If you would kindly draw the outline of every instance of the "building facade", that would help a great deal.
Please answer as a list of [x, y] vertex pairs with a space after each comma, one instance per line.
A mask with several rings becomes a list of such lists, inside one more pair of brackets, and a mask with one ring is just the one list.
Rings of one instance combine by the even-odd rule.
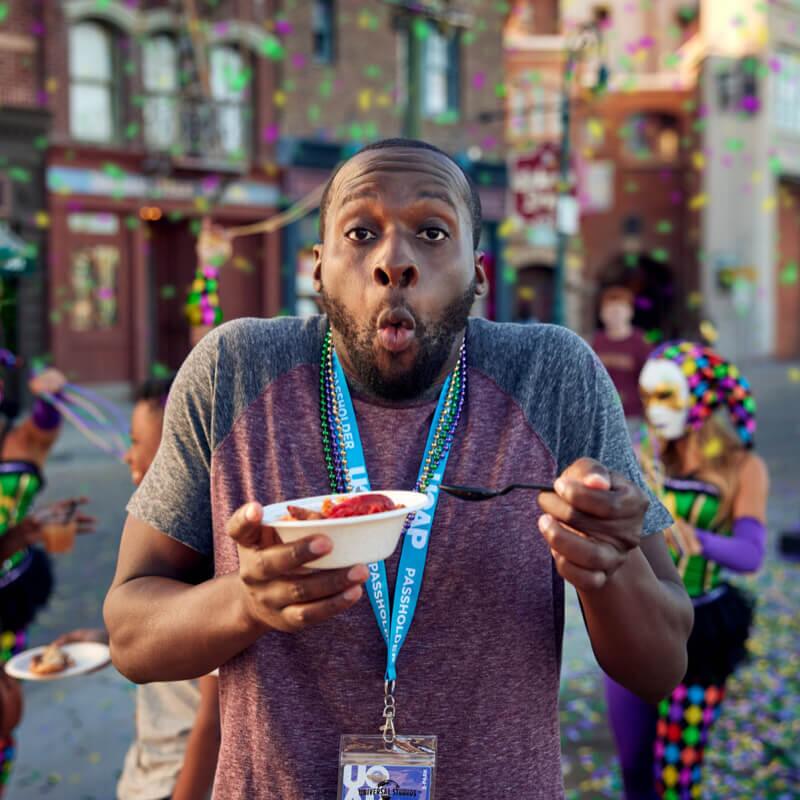
[[[16, 4], [0, 28], [0, 237], [3, 256], [0, 260], [0, 346], [8, 348], [27, 360], [46, 352], [48, 341], [46, 334], [46, 296], [47, 276], [43, 266], [46, 250], [45, 160], [50, 116], [41, 98], [43, 66], [41, 60], [40, 35], [37, 22], [41, 4], [34, 0], [25, 4]], [[10, 372], [4, 376], [4, 392], [19, 398], [22, 389], [20, 373]]]
[[[42, 20], [46, 35], [44, 88], [52, 118], [47, 158], [47, 186], [49, 201], [49, 297], [51, 350], [55, 363], [82, 381], [140, 381], [155, 364], [175, 370], [190, 348], [190, 331], [183, 307], [196, 270], [195, 241], [203, 217], [227, 227], [261, 220], [273, 214], [280, 201], [280, 177], [274, 162], [274, 144], [258, 133], [273, 122], [273, 62], [263, 54], [279, 50], [279, 38], [263, 27], [264, 2], [221, 2], [204, 11], [203, 20], [192, 20], [186, 3], [65, 0], [44, 5]], [[237, 239], [231, 261], [221, 272], [218, 291], [224, 316], [272, 315], [281, 311], [280, 242], [276, 234]]]
[[[570, 137], [569, 188], [578, 208], [578, 222], [565, 257], [567, 325], [587, 335], [595, 325], [599, 289], [612, 283], [627, 284], [637, 295], [637, 322], [657, 339], [673, 334], [692, 317], [691, 300], [700, 284], [691, 239], [691, 145], [696, 106], [694, 75], [685, 73], [678, 53], [691, 34], [692, 17], [681, 15], [686, 3], [643, 4], [635, 9], [625, 3], [553, 2], [517, 3], [510, 18], [505, 40], [508, 88], [508, 141], [511, 158], [510, 226], [507, 257], [516, 272], [513, 305], [517, 318], [551, 319], [554, 287], [554, 268], [558, 254], [555, 204], [559, 181], [558, 169], [563, 137], [563, 98], [570, 96]], [[570, 78], [564, 77], [568, 50], [578, 53]]]

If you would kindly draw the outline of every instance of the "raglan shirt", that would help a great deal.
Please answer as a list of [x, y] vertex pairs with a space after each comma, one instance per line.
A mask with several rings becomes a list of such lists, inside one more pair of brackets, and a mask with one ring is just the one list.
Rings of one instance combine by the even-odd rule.
[[[540, 511], [531, 493], [515, 492], [492, 501], [471, 504], [443, 494], [439, 499], [419, 604], [398, 664], [398, 731], [439, 735], [438, 788], [446, 796], [518, 796], [551, 800], [563, 796], [557, 707], [564, 608], [564, 586], [536, 522]], [[192, 352], [177, 376], [167, 404], [162, 442], [154, 463], [128, 506], [129, 513], [213, 560], [217, 576], [238, 570], [237, 546], [224, 532], [226, 521], [245, 502], [269, 503], [330, 492], [322, 449], [319, 413], [319, 359], [327, 320], [316, 319], [236, 320], [209, 333]], [[270, 632], [220, 668], [222, 738], [215, 789], [216, 800], [331, 800], [337, 788], [339, 735], [346, 733], [377, 733], [381, 720], [386, 649], [367, 598], [346, 613], [296, 634]], [[467, 396], [446, 469], [447, 482], [496, 487], [515, 481], [550, 482], [576, 459], [586, 455], [627, 476], [651, 496], [642, 532], [644, 536], [668, 528], [672, 519], [645, 486], [634, 456], [617, 393], [600, 361], [577, 335], [557, 326], [497, 324], [475, 319], [467, 327]], [[354, 394], [354, 405], [373, 489], [413, 488], [436, 401], [392, 407]], [[395, 583], [400, 547], [386, 563], [391, 587]]]

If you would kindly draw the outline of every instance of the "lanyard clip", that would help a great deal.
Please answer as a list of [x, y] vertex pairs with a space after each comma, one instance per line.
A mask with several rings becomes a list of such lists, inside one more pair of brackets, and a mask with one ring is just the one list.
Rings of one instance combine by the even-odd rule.
[[384, 743], [388, 746], [393, 745], [396, 737], [395, 723], [396, 711], [396, 703], [395, 694], [396, 682], [393, 680], [385, 680], [385, 693], [383, 715], [384, 723], [381, 729], [383, 736]]

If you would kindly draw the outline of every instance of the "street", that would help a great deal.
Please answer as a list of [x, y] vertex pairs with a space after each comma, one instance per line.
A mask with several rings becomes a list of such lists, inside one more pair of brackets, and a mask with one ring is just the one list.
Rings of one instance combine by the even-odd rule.
[[[742, 364], [743, 370], [752, 382], [759, 404], [757, 445], [771, 471], [770, 529], [772, 534], [768, 565], [757, 578], [746, 581], [759, 595], [758, 621], [751, 643], [752, 661], [732, 680], [707, 766], [705, 798], [771, 798], [783, 800], [800, 797], [800, 765], [795, 744], [800, 733], [797, 697], [800, 690], [800, 642], [797, 608], [800, 601], [800, 565], [779, 560], [775, 553], [777, 532], [800, 517], [797, 488], [800, 483], [800, 464], [796, 456], [800, 430], [800, 383], [790, 381], [789, 364]], [[92, 676], [47, 684], [26, 684], [26, 715], [18, 734], [18, 759], [8, 791], [9, 800], [49, 797], [61, 800], [111, 800], [123, 758], [133, 733], [133, 686], [110, 668]], [[72, 627], [100, 626], [102, 602], [113, 572], [126, 501], [131, 489], [126, 466], [115, 464], [69, 428], [62, 437], [48, 467], [45, 500], [86, 493], [92, 498], [91, 510], [99, 517], [99, 532], [79, 541], [73, 553], [56, 558], [57, 588], [49, 606], [32, 630], [32, 645], [45, 643]], [[573, 591], [569, 591], [562, 683], [562, 732], [564, 772], [568, 798], [620, 797], [619, 773], [613, 761], [598, 670], [591, 653]]]

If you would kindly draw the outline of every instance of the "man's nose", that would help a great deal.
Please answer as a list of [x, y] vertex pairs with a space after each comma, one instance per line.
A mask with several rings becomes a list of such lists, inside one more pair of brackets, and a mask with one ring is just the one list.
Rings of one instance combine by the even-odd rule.
[[400, 264], [376, 266], [373, 272], [373, 277], [376, 283], [382, 286], [390, 286], [393, 288], [411, 288], [417, 284], [419, 277], [419, 269], [412, 263], [400, 263]]

